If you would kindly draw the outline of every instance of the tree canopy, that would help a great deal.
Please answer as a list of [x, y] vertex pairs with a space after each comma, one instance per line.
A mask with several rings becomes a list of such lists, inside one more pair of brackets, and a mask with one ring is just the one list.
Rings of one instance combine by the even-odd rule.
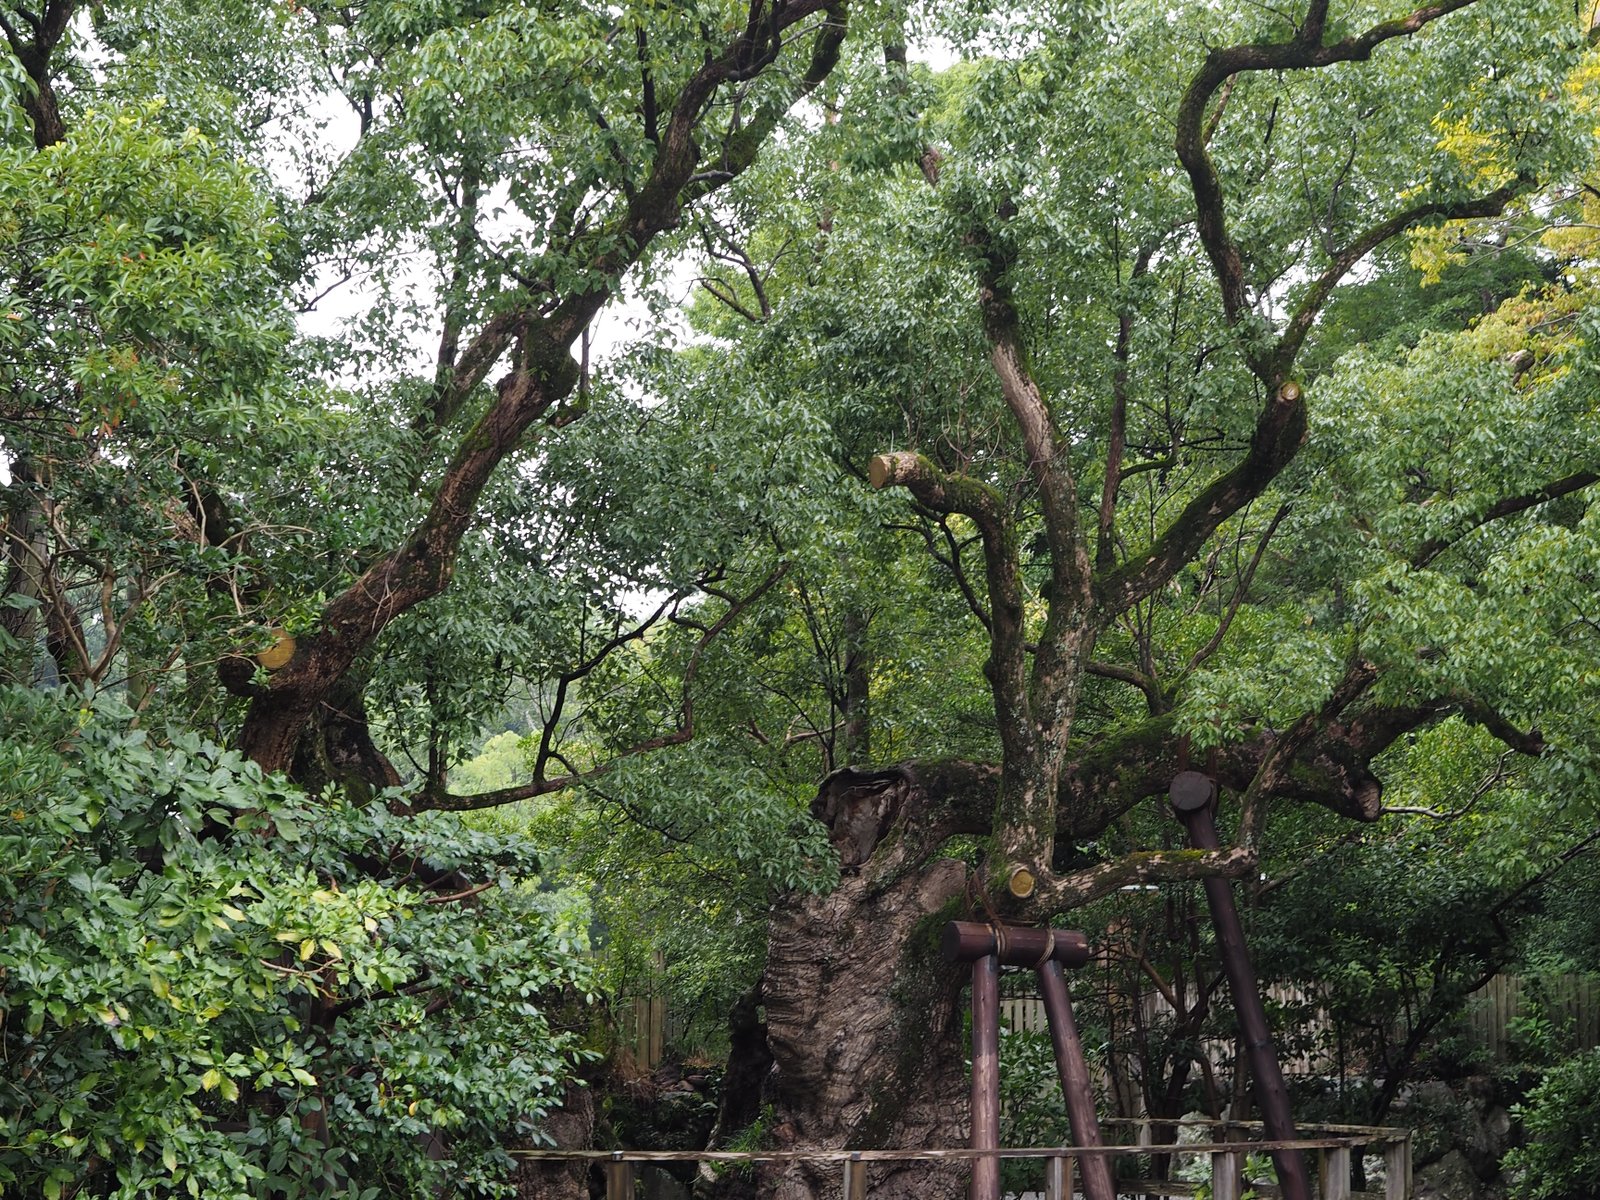
[[[1479, 974], [1511, 959], [1551, 880], [1588, 860], [1600, 791], [1594, 311], [1596, 53], [1587, 14], [1562, 0], [1306, 1], [1275, 7], [1070, 0], [1038, 7], [836, 2], [293, 4], [54, 1], [0, 8], [0, 435], [4, 449], [0, 1025], [12, 1072], [0, 1100], [0, 1182], [49, 1195], [493, 1194], [509, 1186], [511, 1144], [550, 1133], [573, 1072], [606, 1041], [589, 1003], [666, 948], [672, 988], [716, 1023], [735, 1012], [757, 1068], [723, 1096], [722, 1137], [756, 1118], [774, 1145], [862, 1145], [951, 1138], [960, 979], [936, 962], [928, 931], [960, 912], [1023, 922], [1102, 921], [1109, 940], [1147, 918], [1122, 888], [1240, 879], [1273, 972], [1337, 986], [1349, 1022], [1434, 972], [1435, 1029]], [[1189, 766], [1222, 784], [1224, 849], [1185, 851], [1160, 798]], [[1482, 915], [1494, 937], [1450, 939], [1447, 902]], [[772, 1195], [812, 1197], [826, 1185], [798, 1171], [763, 1178]], [[1569, 920], [1540, 944], [1577, 962], [1585, 935]], [[1380, 950], [1363, 902], [1404, 934]], [[882, 1195], [933, 1194], [891, 1172]]]

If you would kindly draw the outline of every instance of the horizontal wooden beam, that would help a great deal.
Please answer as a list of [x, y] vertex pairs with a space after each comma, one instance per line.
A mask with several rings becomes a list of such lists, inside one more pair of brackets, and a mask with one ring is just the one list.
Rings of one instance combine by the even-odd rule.
[[1372, 1136], [1308, 1137], [1287, 1141], [1243, 1141], [1086, 1146], [1062, 1146], [983, 1149], [961, 1148], [939, 1149], [842, 1149], [727, 1151], [566, 1150], [518, 1149], [507, 1151], [514, 1157], [540, 1160], [644, 1163], [667, 1162], [843, 1162], [853, 1160], [874, 1162], [943, 1161], [995, 1157], [1007, 1159], [1045, 1159], [1062, 1156], [1081, 1157], [1098, 1155], [1111, 1157], [1177, 1153], [1186, 1154], [1283, 1149], [1316, 1150], [1373, 1145], [1391, 1146], [1399, 1141], [1399, 1131], [1389, 1128], [1374, 1130]]
[[1088, 962], [1090, 953], [1087, 936], [1081, 931], [998, 925], [973, 922], [952, 921], [945, 926], [941, 938], [941, 950], [945, 960], [953, 963], [970, 962], [991, 955], [997, 956], [1001, 965], [1036, 967], [1053, 960], [1064, 967], [1079, 967]]

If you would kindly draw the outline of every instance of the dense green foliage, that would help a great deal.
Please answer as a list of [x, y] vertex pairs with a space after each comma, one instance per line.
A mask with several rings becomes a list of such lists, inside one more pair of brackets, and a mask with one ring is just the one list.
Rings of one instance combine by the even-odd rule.
[[[84, 1187], [109, 1195], [297, 1196], [331, 1183], [354, 1195], [421, 1194], [447, 1180], [485, 1191], [503, 1174], [505, 1132], [540, 1115], [578, 1046], [574, 1033], [551, 1028], [550, 1001], [584, 980], [584, 933], [539, 888], [537, 865], [521, 842], [468, 832], [453, 818], [397, 822], [380, 806], [313, 805], [237, 756], [182, 730], [154, 738], [108, 695], [76, 708], [66, 697], [6, 687], [0, 701], [8, 733], [1, 772], [0, 978], [6, 983], [0, 1184], [52, 1197]], [[490, 866], [492, 885], [471, 906], [440, 902], [415, 884], [377, 879], [356, 865], [375, 856], [432, 870]], [[436, 1158], [416, 1154], [417, 1140], [445, 1134], [450, 1151]]]
[[1600, 1094], [1600, 1050], [1592, 1050], [1552, 1069], [1532, 1092], [1526, 1105], [1519, 1112], [1530, 1140], [1528, 1145], [1513, 1151], [1506, 1164], [1515, 1182], [1516, 1194], [1534, 1200], [1574, 1200], [1590, 1194], [1600, 1163], [1600, 1145], [1595, 1132], [1600, 1125], [1600, 1113], [1595, 1105]]
[[[434, 5], [51, 0], [42, 15], [8, 3], [0, 68], [0, 724], [0, 1188], [57, 1196], [491, 1195], [508, 1187], [511, 1141], [537, 1137], [584, 1047], [606, 1050], [615, 1032], [589, 994], [668, 990], [685, 1049], [721, 1048], [727, 1014], [761, 981], [769, 920], [848, 877], [810, 803], [835, 772], [949, 760], [994, 767], [998, 799], [931, 854], [968, 865], [968, 908], [1025, 860], [1045, 884], [1031, 919], [1083, 924], [1108, 951], [1085, 978], [1092, 1048], [1157, 1117], [1231, 1102], [1206, 1053], [1235, 1035], [1193, 884], [1074, 892], [1093, 869], [1179, 845], [1159, 797], [1180, 760], [1224, 779], [1223, 835], [1252, 854], [1241, 893], [1263, 974], [1305, 998], [1274, 1012], [1290, 1047], [1337, 1051], [1382, 1084], [1338, 1092], [1342, 1117], [1383, 1119], [1482, 977], [1508, 966], [1595, 968], [1593, 830], [1600, 812], [1600, 539], [1594, 137], [1600, 62], [1565, 0], [1476, 0], [1342, 58], [1232, 71], [1180, 112], [1213, 53], [1343, 45], [1406, 8], [1367, 0], [1272, 7], [1075, 0], [1040, 6], [447, 2]], [[1586, 1062], [1554, 1068], [1527, 1103], [1529, 1180], [1578, 1139]], [[1017, 1134], [1054, 1134], [1042, 1046], [1018, 1039]], [[938, 487], [876, 477], [878, 455], [913, 450]], [[1182, 1010], [1146, 1028], [1129, 1016], [1154, 987]], [[938, 69], [905, 57], [905, 41], [954, 48]], [[1041, 445], [1076, 489], [1052, 493]], [[932, 796], [910, 822], [972, 799]], [[1271, 424], [1292, 394], [1304, 429]], [[595, 316], [620, 298], [639, 328]], [[1250, 457], [1282, 436], [1270, 472]]]

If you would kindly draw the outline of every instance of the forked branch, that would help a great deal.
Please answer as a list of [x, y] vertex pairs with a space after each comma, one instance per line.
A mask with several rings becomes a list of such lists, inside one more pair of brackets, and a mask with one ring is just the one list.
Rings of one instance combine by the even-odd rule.
[[[693, 740], [695, 732], [693, 689], [700, 665], [710, 644], [788, 573], [788, 563], [776, 566], [754, 589], [733, 603], [717, 621], [706, 627], [691, 653], [681, 679], [678, 721], [670, 732], [641, 740], [608, 756], [606, 760], [589, 769], [569, 769], [556, 777], [545, 774], [550, 762], [567, 763], [553, 744], [554, 719], [546, 721], [534, 769], [534, 778], [529, 783], [470, 795], [457, 795], [435, 787], [427, 787], [406, 806], [410, 811], [469, 811], [497, 807], [570, 789], [610, 774], [622, 761]], [[604, 657], [641, 636], [670, 607], [670, 603], [659, 608], [652, 618], [607, 640], [599, 657], [592, 655], [559, 682], [562, 694], [571, 682], [592, 671]]]

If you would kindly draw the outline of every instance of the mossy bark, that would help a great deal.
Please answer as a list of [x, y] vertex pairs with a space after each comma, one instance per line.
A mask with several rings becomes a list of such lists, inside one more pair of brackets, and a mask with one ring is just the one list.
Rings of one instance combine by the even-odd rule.
[[[925, 811], [920, 799], [927, 794], [906, 770], [871, 774], [841, 772], [823, 786], [834, 802], [823, 804], [848, 863], [839, 887], [827, 896], [796, 897], [772, 916], [764, 990], [768, 1046], [774, 1062], [762, 1097], [771, 1114], [767, 1138], [773, 1148], [949, 1147], [963, 1145], [967, 1135], [966, 1073], [960, 1000], [964, 974], [939, 958], [938, 935], [945, 922], [960, 913], [968, 871], [961, 861], [936, 856], [949, 831], [948, 814]], [[871, 1170], [869, 1184], [875, 1200], [953, 1200], [966, 1185], [960, 1168], [888, 1165]], [[783, 1164], [763, 1170], [757, 1192], [774, 1200], [822, 1200], [840, 1195], [841, 1174], [831, 1167]], [[862, 839], [867, 827], [879, 831], [869, 848]]]

